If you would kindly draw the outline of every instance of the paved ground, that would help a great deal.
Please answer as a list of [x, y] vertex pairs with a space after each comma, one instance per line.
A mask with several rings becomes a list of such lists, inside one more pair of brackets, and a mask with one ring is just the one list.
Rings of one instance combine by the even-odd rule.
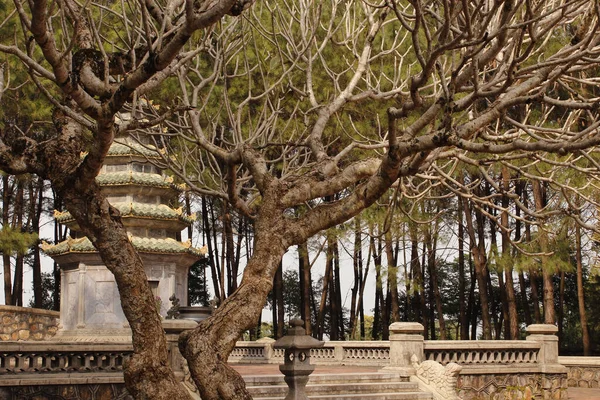
[[600, 400], [600, 389], [575, 388], [569, 388], [568, 391], [569, 396], [569, 400]]
[[[250, 376], [261, 375], [276, 375], [280, 374], [279, 367], [277, 364], [232, 364], [232, 367], [238, 371], [242, 375]], [[337, 366], [316, 366], [315, 372], [312, 374], [334, 374], [349, 373], [372, 372], [376, 372], [380, 369], [377, 367], [359, 367]], [[569, 400], [600, 400], [600, 389], [570, 388], [568, 390]]]

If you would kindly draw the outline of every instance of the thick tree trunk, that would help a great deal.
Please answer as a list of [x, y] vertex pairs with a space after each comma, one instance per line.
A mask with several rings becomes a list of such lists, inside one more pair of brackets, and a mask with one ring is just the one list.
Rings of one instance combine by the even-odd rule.
[[[127, 389], [137, 399], [169, 400], [189, 398], [187, 393], [168, 364], [168, 356], [166, 340], [160, 317], [156, 311], [155, 299], [149, 285], [141, 259], [135, 250], [122, 223], [119, 212], [109, 204], [94, 179], [98, 170], [88, 164], [82, 164], [80, 154], [83, 144], [77, 139], [82, 137], [81, 126], [57, 111], [54, 116], [54, 122], [59, 133], [59, 141], [48, 145], [57, 149], [47, 148], [48, 154], [61, 154], [61, 157], [50, 157], [44, 160], [48, 174], [45, 178], [50, 180], [54, 188], [81, 229], [98, 251], [105, 266], [113, 273], [120, 295], [122, 308], [132, 331], [132, 344], [134, 352], [125, 367], [124, 376]], [[108, 121], [108, 131], [100, 130], [97, 134], [111, 142], [113, 123]]]
[[121, 297], [121, 304], [132, 330], [132, 341], [134, 352], [124, 371], [126, 385], [130, 393], [137, 398], [168, 399], [187, 398], [187, 394], [173, 373], [167, 362], [168, 356], [166, 342], [160, 318], [156, 311], [155, 301], [148, 283], [141, 259], [135, 251], [121, 222], [117, 211], [111, 207], [100, 192], [100, 188], [94, 183], [85, 188], [66, 182], [63, 186], [57, 185], [69, 211], [77, 221], [83, 232], [97, 248], [107, 268], [114, 274]]
[[283, 255], [289, 244], [283, 242], [282, 233], [286, 220], [275, 210], [270, 209], [268, 199], [264, 199], [261, 211], [255, 222], [255, 235], [253, 256], [244, 270], [242, 281], [237, 290], [221, 304], [211, 317], [201, 322], [195, 330], [184, 332], [180, 338], [180, 350], [188, 362], [191, 373], [199, 389], [202, 400], [227, 400], [252, 399], [245, 389], [244, 381], [238, 373], [227, 365], [226, 361], [236, 342], [244, 331], [256, 324], [267, 296], [272, 287], [273, 278]]

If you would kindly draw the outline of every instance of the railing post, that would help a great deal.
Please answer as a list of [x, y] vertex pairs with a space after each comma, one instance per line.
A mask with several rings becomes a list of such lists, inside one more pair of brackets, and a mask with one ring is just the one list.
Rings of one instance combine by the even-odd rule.
[[273, 345], [275, 342], [275, 340], [271, 338], [267, 337], [264, 337], [257, 340], [256, 339], [256, 343], [262, 344], [264, 346], [263, 349], [263, 356], [267, 363], [271, 363], [275, 361], [273, 361], [274, 353]]
[[335, 343], [334, 341], [334, 357], [336, 362], [342, 364], [343, 366], [344, 357], [345, 349], [344, 351], [343, 343]]
[[527, 335], [526, 340], [533, 341], [540, 343], [540, 350], [538, 354], [538, 362], [542, 367], [542, 372], [547, 373], [559, 373], [566, 372], [566, 368], [562, 366], [558, 363], [558, 338], [556, 335], [558, 329], [555, 325], [547, 324], [533, 324], [526, 327], [526, 331]]
[[184, 371], [183, 357], [179, 351], [178, 342], [179, 334], [185, 330], [194, 329], [197, 325], [197, 321], [182, 319], [165, 319], [161, 322], [166, 335], [169, 357], [169, 362], [176, 375], [180, 375], [180, 379], [183, 379]]
[[416, 371], [411, 362], [411, 358], [414, 354], [421, 363], [424, 358], [424, 325], [414, 322], [396, 322], [391, 324], [389, 328], [390, 334], [390, 365], [382, 369], [398, 373], [403, 377], [408, 377], [415, 375]]

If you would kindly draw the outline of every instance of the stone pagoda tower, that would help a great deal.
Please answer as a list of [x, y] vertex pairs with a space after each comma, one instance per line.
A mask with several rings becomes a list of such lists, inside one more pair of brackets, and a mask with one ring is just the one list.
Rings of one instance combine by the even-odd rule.
[[[206, 255], [204, 249], [191, 248], [191, 242], [182, 242], [179, 233], [194, 221], [195, 215], [185, 215], [181, 208], [173, 209], [182, 188], [173, 184], [172, 178], [163, 175], [159, 169], [147, 160], [158, 156], [151, 146], [144, 146], [130, 139], [122, 139], [111, 147], [102, 170], [96, 179], [111, 204], [120, 211], [123, 223], [128, 231], [131, 242], [142, 258], [151, 288], [157, 300], [157, 308], [164, 317], [171, 306], [169, 299], [174, 294], [182, 306], [187, 306], [188, 272], [191, 265]], [[56, 220], [70, 229], [70, 238], [56, 245], [43, 244], [43, 250], [61, 266], [61, 294], [60, 327], [56, 339], [79, 341], [128, 341], [131, 334], [128, 323], [121, 308], [117, 285], [111, 272], [104, 266], [98, 253], [87, 238], [80, 233], [76, 222], [68, 212], [55, 211]]]

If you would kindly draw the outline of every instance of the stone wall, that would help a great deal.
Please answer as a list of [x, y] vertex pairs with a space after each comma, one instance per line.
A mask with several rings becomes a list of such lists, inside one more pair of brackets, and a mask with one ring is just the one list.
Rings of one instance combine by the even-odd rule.
[[49, 340], [57, 334], [60, 313], [56, 311], [12, 306], [0, 306], [0, 341], [36, 341]]
[[568, 398], [566, 387], [566, 378], [564, 374], [519, 373], [477, 374], [469, 374], [468, 371], [463, 371], [459, 377], [457, 390], [461, 399], [466, 400], [529, 400], [534, 399], [557, 400], [562, 400]]
[[0, 387], [0, 399], [7, 399], [33, 400], [46, 399], [92, 400], [133, 400], [133, 398], [127, 391], [124, 384], [80, 384], [76, 385], [68, 384], [63, 385], [59, 384], [18, 386], [8, 387]]
[[559, 362], [567, 368], [567, 378], [569, 387], [590, 388], [600, 388], [600, 357], [559, 357]]

